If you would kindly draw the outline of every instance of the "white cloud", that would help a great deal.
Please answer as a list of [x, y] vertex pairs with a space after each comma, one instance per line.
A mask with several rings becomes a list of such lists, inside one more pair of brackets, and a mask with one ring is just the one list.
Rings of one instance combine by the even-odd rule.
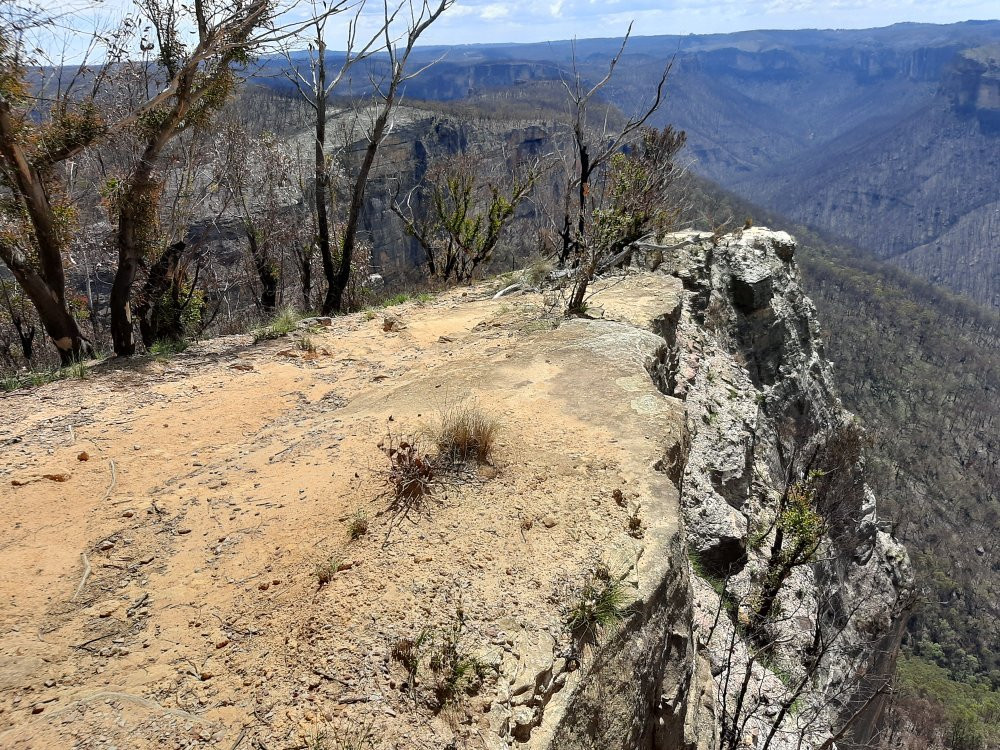
[[505, 4], [493, 3], [482, 8], [479, 15], [483, 20], [494, 20], [504, 18], [508, 16], [510, 11], [510, 6]]
[[428, 41], [443, 43], [526, 42], [578, 38], [617, 36], [623, 34], [630, 20], [635, 20], [634, 34], [640, 35], [706, 33], [720, 33], [763, 28], [858, 28], [882, 26], [902, 21], [945, 23], [975, 18], [996, 18], [998, 13], [995, 0], [812, 0], [509, 0], [502, 4], [495, 0], [460, 0], [458, 4], [428, 34]]

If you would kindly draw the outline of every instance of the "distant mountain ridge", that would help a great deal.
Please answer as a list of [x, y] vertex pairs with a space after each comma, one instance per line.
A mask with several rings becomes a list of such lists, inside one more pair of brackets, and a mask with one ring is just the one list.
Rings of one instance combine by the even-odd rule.
[[[694, 169], [755, 203], [844, 238], [877, 257], [987, 305], [1000, 307], [1000, 21], [970, 21], [951, 25], [905, 24], [866, 30], [749, 31], [730, 34], [638, 37], [631, 39], [608, 97], [625, 111], [650, 92], [666, 60], [675, 58], [666, 103], [656, 123], [670, 122], [686, 131]], [[446, 58], [409, 85], [408, 97], [444, 100], [505, 95], [552, 104], [552, 90], [544, 84], [566, 74], [574, 58], [585, 77], [599, 76], [622, 40], [609, 38], [530, 44], [471, 45], [422, 48], [420, 59]]]

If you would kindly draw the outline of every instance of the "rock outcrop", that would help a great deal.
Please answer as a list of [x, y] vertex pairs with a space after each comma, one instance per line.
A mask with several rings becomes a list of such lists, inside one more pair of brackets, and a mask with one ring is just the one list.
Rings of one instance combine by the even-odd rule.
[[[513, 710], [536, 723], [520, 736], [514, 731], [510, 746], [631, 750], [862, 747], [877, 733], [912, 582], [906, 551], [879, 523], [875, 498], [865, 482], [861, 429], [837, 398], [812, 305], [801, 289], [794, 261], [795, 240], [786, 233], [753, 228], [720, 238], [708, 233], [681, 233], [638, 245], [631, 259], [654, 296], [637, 298], [632, 288], [618, 302], [632, 307], [631, 322], [649, 324], [661, 339], [656, 348], [637, 341], [624, 350], [646, 349], [650, 379], [669, 400], [684, 406], [685, 431], [652, 468], [679, 491], [684, 532], [667, 537], [653, 520], [639, 559], [637, 600], [625, 631], [587, 650], [579, 672], [562, 679], [547, 671], [532, 700], [546, 711]], [[821, 519], [812, 551], [779, 575], [776, 570], [793, 557], [795, 532], [783, 514], [793, 493], [808, 497]], [[671, 511], [670, 494], [654, 483], [643, 490], [653, 503], [645, 515]], [[613, 294], [601, 291], [596, 303], [605, 318], [622, 319]], [[684, 290], [675, 298], [655, 293], [663, 276], [679, 280]], [[778, 575], [771, 606], [762, 614], [765, 591]], [[547, 687], [559, 679], [562, 690], [552, 698]]]
[[[248, 340], [201, 342], [161, 371], [105, 374], [97, 387], [67, 381], [5, 404], [12, 416], [0, 429], [11, 457], [0, 469], [0, 505], [16, 532], [0, 552], [1, 588], [13, 605], [0, 612], [0, 745], [62, 747], [97, 736], [134, 748], [169, 746], [190, 731], [200, 744], [286, 746], [363, 727], [370, 745], [388, 749], [464, 747], [470, 750], [776, 750], [862, 743], [877, 729], [885, 674], [891, 672], [909, 578], [905, 551], [880, 527], [858, 446], [861, 434], [836, 397], [811, 304], [799, 288], [791, 236], [755, 229], [723, 237], [689, 232], [636, 248], [628, 274], [594, 283], [590, 319], [564, 319], [534, 290], [493, 299], [496, 290], [457, 289], [385, 314], [311, 319], [288, 340], [246, 348]], [[423, 431], [434, 410], [478, 403], [504, 417], [493, 464], [435, 467], [447, 473], [421, 505], [398, 505], [384, 442]], [[115, 383], [148, 397], [122, 404]], [[26, 481], [60, 465], [59, 481]]]
[[[911, 576], [905, 551], [878, 523], [875, 498], [865, 482], [860, 428], [837, 398], [812, 305], [800, 287], [794, 262], [795, 242], [787, 233], [754, 228], [720, 238], [704, 233], [676, 234], [639, 247], [635, 260], [679, 277], [685, 288], [681, 308], [662, 319], [665, 344], [649, 369], [663, 392], [685, 400], [689, 447], [679, 480], [688, 547], [700, 575], [693, 585], [699, 646], [707, 650], [717, 682], [722, 736], [751, 747], [808, 746], [819, 746], [830, 737], [830, 727], [846, 727], [860, 745], [878, 723], [885, 670], [891, 670], [899, 638], [898, 619], [908, 600]], [[784, 527], [780, 515], [790, 493], [806, 493], [824, 520], [814, 554], [780, 572], [795, 551], [775, 540]], [[762, 598], [778, 576], [775, 607], [761, 619]]]

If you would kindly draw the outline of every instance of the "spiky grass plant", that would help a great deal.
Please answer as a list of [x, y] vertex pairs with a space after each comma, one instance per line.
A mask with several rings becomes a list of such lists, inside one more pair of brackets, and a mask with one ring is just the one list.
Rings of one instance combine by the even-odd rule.
[[257, 343], [261, 341], [279, 338], [286, 335], [294, 330], [303, 316], [300, 312], [290, 307], [282, 307], [275, 315], [269, 324], [259, 329], [254, 332], [254, 342]]
[[613, 635], [619, 631], [627, 619], [627, 608], [630, 598], [623, 580], [623, 576], [613, 576], [605, 570], [601, 570], [587, 576], [566, 616], [566, 624], [571, 633], [583, 640], [595, 639], [600, 635]]
[[488, 462], [494, 450], [499, 424], [496, 417], [474, 402], [451, 406], [442, 412], [436, 440], [439, 456], [454, 463], [463, 463], [470, 460], [475, 460], [481, 463]]

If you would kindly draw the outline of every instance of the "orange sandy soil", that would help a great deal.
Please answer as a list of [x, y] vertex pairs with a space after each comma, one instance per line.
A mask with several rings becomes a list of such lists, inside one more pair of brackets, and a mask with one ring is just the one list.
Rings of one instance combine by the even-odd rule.
[[[376, 748], [486, 747], [495, 673], [475, 695], [464, 694], [444, 711], [434, 710], [428, 675], [413, 698], [406, 690], [406, 671], [391, 655], [392, 645], [429, 627], [444, 634], [463, 610], [462, 650], [493, 666], [525, 634], [562, 631], [566, 591], [598, 560], [638, 544], [626, 531], [629, 508], [612, 498], [616, 489], [631, 503], [639, 472], [659, 456], [668, 440], [618, 430], [613, 412], [590, 419], [585, 407], [604, 377], [576, 344], [588, 323], [558, 324], [535, 294], [492, 301], [480, 288], [393, 308], [407, 327], [385, 333], [382, 313], [335, 318], [332, 326], [251, 347], [247, 336], [203, 342], [168, 360], [102, 365], [86, 380], [60, 382], [0, 399], [0, 748], [306, 747], [324, 730], [331, 739], [368, 726]], [[497, 417], [501, 426], [492, 463], [440, 476], [432, 500], [407, 514], [392, 510], [386, 458], [377, 445], [388, 435], [430, 435], [442, 409], [474, 402]], [[359, 511], [368, 514], [369, 532], [351, 542], [346, 524]], [[329, 585], [319, 586], [315, 568], [333, 559], [344, 563]], [[318, 345], [313, 355], [295, 345], [304, 334]], [[675, 428], [676, 414], [663, 412], [663, 434]], [[654, 306], [664, 290], [656, 286], [645, 301]]]

